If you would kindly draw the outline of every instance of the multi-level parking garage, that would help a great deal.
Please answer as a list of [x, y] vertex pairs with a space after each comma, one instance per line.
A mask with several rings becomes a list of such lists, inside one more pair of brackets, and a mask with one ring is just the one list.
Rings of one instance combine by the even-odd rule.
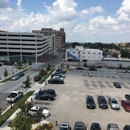
[[43, 36], [43, 34], [32, 33], [24, 32], [25, 33], [19, 32], [0, 32], [0, 59], [3, 60], [8, 60], [21, 61], [21, 62], [25, 60], [33, 61], [37, 62], [37, 61], [41, 60], [49, 55], [49, 51], [51, 50], [51, 43], [48, 42], [50, 41], [48, 36]]

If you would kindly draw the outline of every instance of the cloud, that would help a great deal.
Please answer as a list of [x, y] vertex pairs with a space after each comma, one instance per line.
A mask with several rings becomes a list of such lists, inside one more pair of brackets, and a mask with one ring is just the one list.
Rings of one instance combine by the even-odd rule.
[[91, 7], [88, 9], [86, 9], [82, 10], [80, 15], [83, 16], [91, 16], [96, 13], [104, 13], [105, 12], [103, 8], [99, 6], [95, 7]]
[[10, 6], [9, 1], [7, 0], [0, 0], [0, 8], [6, 8]]
[[22, 8], [21, 4], [22, 2], [22, 0], [18, 0], [17, 2], [17, 6], [18, 8]]
[[130, 21], [130, 1], [128, 0], [124, 0], [122, 3], [122, 5], [117, 12], [118, 17], [118, 21]]

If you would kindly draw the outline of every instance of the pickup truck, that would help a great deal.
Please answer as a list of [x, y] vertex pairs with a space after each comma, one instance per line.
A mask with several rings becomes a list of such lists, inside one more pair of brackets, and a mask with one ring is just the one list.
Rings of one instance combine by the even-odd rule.
[[10, 95], [7, 97], [7, 101], [10, 102], [14, 102], [18, 99], [23, 96], [23, 92], [21, 91], [12, 91]]

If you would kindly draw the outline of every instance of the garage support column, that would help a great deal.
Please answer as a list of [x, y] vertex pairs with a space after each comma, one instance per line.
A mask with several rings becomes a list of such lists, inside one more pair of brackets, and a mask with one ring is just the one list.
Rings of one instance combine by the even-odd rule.
[[7, 61], [9, 61], [10, 60], [9, 55], [9, 51], [7, 51]]
[[22, 53], [21, 51], [20, 54], [21, 57], [20, 58], [22, 63]]

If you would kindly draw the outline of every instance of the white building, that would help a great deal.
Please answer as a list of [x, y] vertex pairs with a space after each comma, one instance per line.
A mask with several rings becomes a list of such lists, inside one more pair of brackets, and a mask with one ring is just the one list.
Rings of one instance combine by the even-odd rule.
[[25, 33], [19, 32], [0, 32], [0, 59], [3, 60], [8, 60], [20, 61], [22, 62], [24, 60], [33, 61], [37, 62], [45, 58], [49, 55], [49, 50], [51, 50], [51, 47], [49, 43], [49, 39], [45, 36], [43, 36], [43, 34], [32, 33], [24, 32]]
[[65, 59], [66, 61], [71, 60], [81, 60], [79, 61], [88, 60], [102, 60], [102, 50], [96, 49], [67, 49], [65, 53]]

